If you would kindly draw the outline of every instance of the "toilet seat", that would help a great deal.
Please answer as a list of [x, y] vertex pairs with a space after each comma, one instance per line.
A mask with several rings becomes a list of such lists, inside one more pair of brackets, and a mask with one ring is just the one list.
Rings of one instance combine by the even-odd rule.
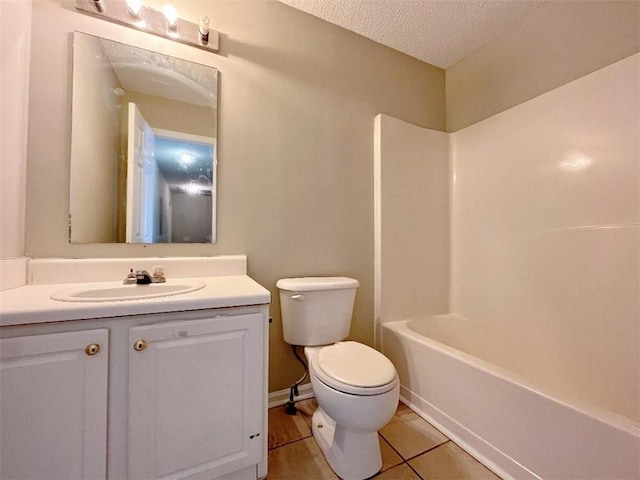
[[357, 395], [376, 395], [384, 393], [394, 388], [398, 381], [395, 368], [389, 359], [376, 350], [361, 343], [348, 341], [350, 342], [341, 342], [321, 348], [311, 361], [312, 370], [318, 379], [330, 387], [342, 392]]

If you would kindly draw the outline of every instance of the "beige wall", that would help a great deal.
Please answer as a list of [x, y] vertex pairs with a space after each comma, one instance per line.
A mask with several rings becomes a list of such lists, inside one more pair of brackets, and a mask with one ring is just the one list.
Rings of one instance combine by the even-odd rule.
[[[180, 15], [193, 21], [205, 13], [212, 19], [212, 27], [223, 32], [219, 56], [74, 12], [70, 0], [37, 0], [33, 6], [31, 95], [27, 205], [27, 254], [36, 257], [114, 257], [119, 256], [248, 254], [249, 274], [273, 292], [270, 367], [270, 391], [286, 388], [299, 376], [299, 366], [282, 340], [279, 304], [275, 283], [281, 277], [311, 275], [349, 275], [360, 280], [351, 337], [371, 344], [373, 340], [373, 127], [375, 115], [381, 112], [431, 129], [444, 130], [444, 71], [428, 65], [274, 1], [219, 1], [195, 0], [179, 5]], [[70, 39], [74, 29], [170, 54], [220, 69], [218, 200], [218, 243], [214, 245], [77, 245], [68, 243], [71, 48]]]
[[640, 51], [640, 2], [634, 0], [620, 1], [553, 1], [545, 2], [521, 21], [450, 68], [446, 72], [447, 131], [456, 131], [537, 96]]
[[25, 208], [27, 123], [30, 44], [31, 3], [17, 0], [0, 1], [0, 133], [0, 189], [2, 197], [0, 201], [0, 258], [22, 257], [25, 253]]
[[640, 54], [635, 55], [453, 134], [455, 183], [452, 208], [452, 311], [471, 319], [483, 337], [480, 347], [484, 359], [512, 370], [541, 390], [574, 402], [590, 405], [640, 421], [640, 284], [639, 279], [640, 205]]
[[436, 314], [449, 312], [449, 252], [450, 248], [449, 217], [449, 137], [447, 133], [426, 129], [380, 114], [376, 119], [375, 151], [376, 215], [376, 321], [378, 326], [389, 321], [403, 320], [415, 315], [429, 313]]
[[216, 113], [209, 107], [201, 106], [137, 92], [127, 92], [122, 98], [123, 110], [127, 111], [128, 102], [136, 103], [146, 120], [153, 129], [162, 129], [216, 138]]

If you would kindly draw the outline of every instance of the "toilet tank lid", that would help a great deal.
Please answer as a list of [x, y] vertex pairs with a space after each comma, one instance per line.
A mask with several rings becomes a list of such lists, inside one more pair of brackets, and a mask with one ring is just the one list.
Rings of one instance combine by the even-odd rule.
[[305, 277], [301, 278], [291, 278], [281, 279], [275, 284], [279, 289], [289, 291], [307, 291], [330, 290], [352, 288], [356, 288], [359, 286], [359, 282], [355, 279], [346, 277]]

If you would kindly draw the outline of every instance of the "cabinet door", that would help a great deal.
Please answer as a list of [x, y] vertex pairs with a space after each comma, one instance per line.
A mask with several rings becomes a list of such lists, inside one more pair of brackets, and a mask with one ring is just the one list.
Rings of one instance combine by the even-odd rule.
[[86, 331], [9, 338], [0, 340], [0, 456], [1, 460], [0, 477], [4, 479], [104, 479], [106, 474], [106, 449], [108, 334], [106, 328]]
[[263, 406], [263, 315], [251, 314], [167, 323], [132, 328], [130, 332], [129, 401], [129, 478], [212, 478], [258, 463], [262, 460], [262, 441], [266, 432], [262, 432]]

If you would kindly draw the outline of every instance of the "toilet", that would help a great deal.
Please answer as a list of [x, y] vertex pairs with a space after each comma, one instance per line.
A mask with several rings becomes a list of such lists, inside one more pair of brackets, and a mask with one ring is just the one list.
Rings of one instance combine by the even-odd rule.
[[342, 341], [349, 333], [356, 290], [360, 284], [357, 280], [345, 277], [306, 277], [281, 279], [276, 284], [280, 291], [280, 297], [284, 340], [289, 344], [303, 346], [309, 369], [312, 387], [319, 406], [313, 415], [312, 426], [313, 435], [331, 467], [338, 476], [345, 480], [362, 480], [375, 474], [383, 467], [377, 431], [390, 420], [396, 409], [399, 398], [399, 380], [394, 366], [385, 356], [376, 350], [358, 342]]

